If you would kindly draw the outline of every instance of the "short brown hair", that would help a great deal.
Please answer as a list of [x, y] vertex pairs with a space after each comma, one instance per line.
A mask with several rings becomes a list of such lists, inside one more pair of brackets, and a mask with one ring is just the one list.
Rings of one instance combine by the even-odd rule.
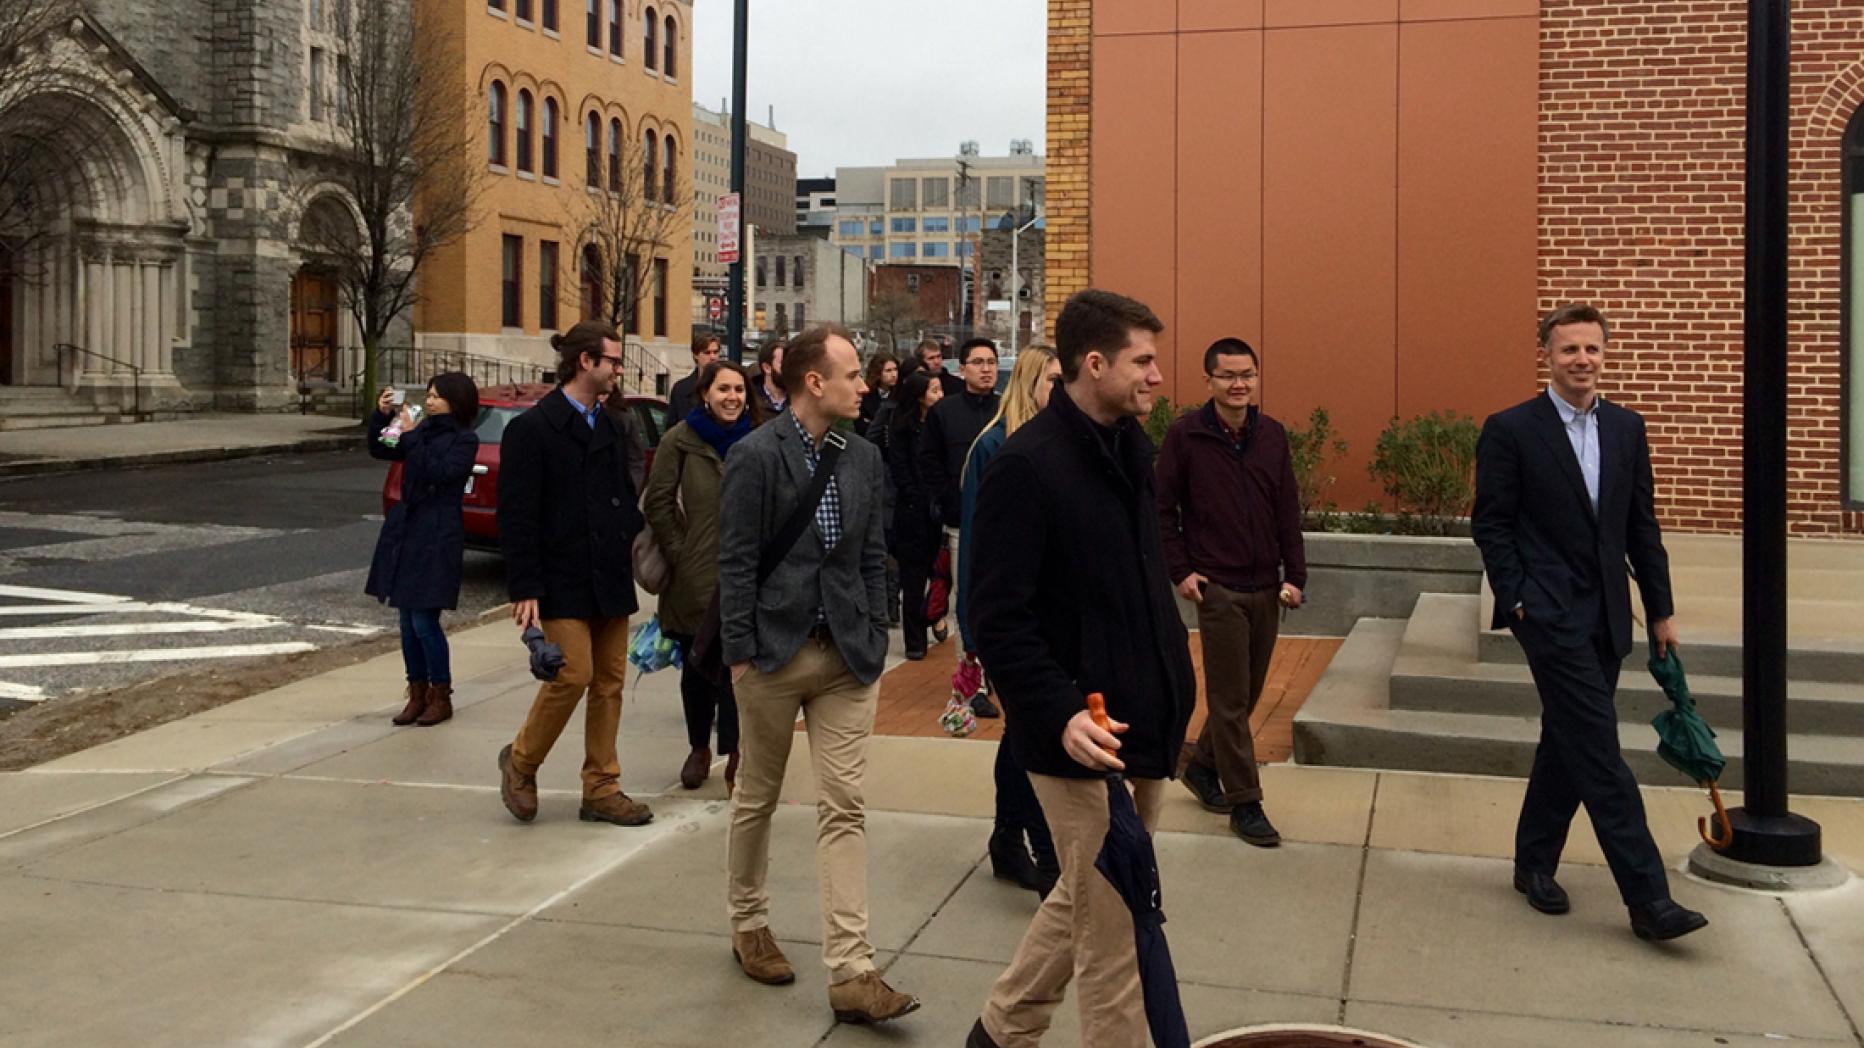
[[781, 379], [783, 388], [788, 395], [793, 397], [802, 389], [804, 376], [811, 372], [821, 372], [826, 358], [828, 340], [833, 337], [840, 338], [853, 344], [853, 333], [841, 325], [829, 323], [814, 325], [789, 342], [784, 351]]
[[1548, 346], [1554, 329], [1566, 325], [1584, 323], [1599, 324], [1606, 341], [1610, 338], [1609, 325], [1602, 313], [1590, 304], [1574, 303], [1561, 306], [1548, 314], [1541, 322], [1538, 333], [1539, 343], [1543, 348]]
[[707, 333], [696, 336], [691, 345], [691, 354], [696, 357], [700, 354], [721, 344], [721, 339], [717, 334]]
[[550, 343], [559, 356], [557, 372], [559, 382], [566, 383], [574, 379], [580, 369], [580, 357], [586, 354], [599, 360], [603, 353], [603, 342], [622, 343], [622, 337], [613, 326], [601, 321], [586, 320], [577, 323], [567, 331], [552, 336]]
[[1064, 381], [1073, 381], [1078, 375], [1081, 364], [1088, 353], [1097, 351], [1109, 357], [1115, 356], [1130, 344], [1132, 331], [1142, 329], [1157, 335], [1165, 327], [1151, 309], [1139, 301], [1108, 291], [1090, 288], [1077, 293], [1068, 300], [1056, 321], [1055, 332], [1057, 355], [1062, 367]]

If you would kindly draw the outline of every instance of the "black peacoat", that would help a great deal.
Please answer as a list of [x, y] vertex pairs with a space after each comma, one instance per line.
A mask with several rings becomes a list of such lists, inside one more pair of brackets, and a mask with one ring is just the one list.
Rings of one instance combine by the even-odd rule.
[[927, 434], [924, 421], [896, 428], [889, 425], [884, 455], [894, 490], [889, 546], [889, 552], [898, 559], [911, 563], [931, 565], [942, 542], [942, 529], [935, 506], [935, 491], [931, 489], [924, 474], [919, 449]]
[[607, 412], [597, 411], [593, 429], [559, 386], [508, 425], [502, 440], [497, 517], [507, 571], [508, 594], [513, 601], [538, 599], [541, 618], [625, 618], [639, 609], [632, 576], [631, 542], [644, 526], [621, 432]]
[[427, 417], [391, 446], [381, 442], [380, 435], [393, 419], [378, 411], [367, 419], [369, 452], [376, 459], [403, 462], [399, 502], [385, 516], [364, 591], [396, 608], [424, 610], [457, 608], [464, 548], [463, 497], [479, 445], [478, 435], [448, 414]]

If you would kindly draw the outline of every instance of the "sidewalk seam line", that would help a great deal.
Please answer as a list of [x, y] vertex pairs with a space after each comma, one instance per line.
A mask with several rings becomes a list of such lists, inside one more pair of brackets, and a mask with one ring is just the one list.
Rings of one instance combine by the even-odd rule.
[[120, 882], [79, 877], [65, 877], [47, 873], [26, 871], [18, 874], [21, 879], [165, 895], [181, 895], [214, 898], [225, 898], [264, 902], [281, 902], [299, 905], [340, 907], [406, 913], [418, 913], [499, 919], [512, 917], [509, 912], [466, 909], [427, 905], [413, 906], [364, 901], [306, 897], [291, 895], [271, 895], [195, 887], [180, 888]]
[[1351, 993], [1352, 974], [1360, 928], [1366, 879], [1372, 847], [1371, 843], [1380, 787], [1383, 777], [1381, 773], [1374, 776], [1365, 829], [1360, 849], [1360, 861], [1355, 893], [1353, 911], [1338, 1001], [1337, 1022], [1344, 1026]]
[[1864, 1046], [1864, 1031], [1860, 1030], [1857, 1018], [1852, 1015], [1843, 998], [1838, 994], [1824, 965], [1806, 937], [1785, 898], [1776, 896], [1776, 901], [1805, 952], [1821, 979], [1839, 1012], [1845, 1019], [1853, 1038], [1860, 1046]]
[[663, 823], [656, 819], [658, 833], [642, 836], [637, 845], [542, 901], [531, 909], [511, 919], [485, 936], [429, 969], [367, 1008], [307, 1044], [304, 1048], [320, 1048], [425, 984], [438, 975], [502, 938], [512, 930], [531, 920], [538, 914], [617, 869], [649, 845], [679, 832], [679, 827], [696, 820], [676, 816]]
[[0, 833], [0, 841], [65, 819], [82, 815], [119, 802], [131, 799], [145, 793], [187, 778], [187, 774], [183, 773], [136, 790], [46, 818], [37, 822]]
[[[23, 877], [25, 867], [53, 859], [71, 852], [127, 833], [154, 825], [198, 805], [212, 802], [253, 786], [264, 780], [249, 777], [246, 781], [204, 797], [196, 798], [169, 810], [160, 812], [148, 820], [120, 827], [113, 831], [88, 838], [81, 838], [67, 842], [68, 846], [51, 850], [26, 860], [20, 864]], [[189, 772], [151, 789], [203, 776], [199, 773]], [[139, 791], [117, 800], [128, 800], [146, 791]], [[234, 776], [221, 776], [228, 779]]]

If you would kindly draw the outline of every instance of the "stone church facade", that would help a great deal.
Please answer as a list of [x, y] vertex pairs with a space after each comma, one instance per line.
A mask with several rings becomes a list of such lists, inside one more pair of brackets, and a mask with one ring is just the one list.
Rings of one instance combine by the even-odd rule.
[[41, 65], [23, 97], [8, 98], [0, 133], [30, 133], [50, 160], [34, 175], [33, 198], [55, 211], [50, 230], [23, 250], [0, 239], [0, 424], [13, 403], [33, 389], [99, 415], [215, 411], [272, 411], [297, 406], [299, 386], [345, 385], [360, 368], [357, 341], [333, 275], [299, 239], [302, 215], [317, 207], [357, 213], [339, 189], [317, 182], [317, 159], [331, 150], [337, 133], [332, 85], [344, 45], [327, 19], [326, 0], [99, 0], [77, 7], [25, 59]]

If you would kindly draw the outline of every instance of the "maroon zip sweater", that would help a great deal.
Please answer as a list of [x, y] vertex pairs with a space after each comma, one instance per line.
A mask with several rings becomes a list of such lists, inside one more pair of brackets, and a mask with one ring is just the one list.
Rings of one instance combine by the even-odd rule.
[[1250, 406], [1241, 442], [1233, 442], [1210, 401], [1200, 409], [1179, 419], [1169, 429], [1157, 462], [1158, 505], [1166, 566], [1175, 585], [1194, 571], [1227, 588], [1244, 592], [1278, 587], [1283, 581], [1305, 590], [1307, 575], [1298, 491], [1286, 432], [1281, 424]]

